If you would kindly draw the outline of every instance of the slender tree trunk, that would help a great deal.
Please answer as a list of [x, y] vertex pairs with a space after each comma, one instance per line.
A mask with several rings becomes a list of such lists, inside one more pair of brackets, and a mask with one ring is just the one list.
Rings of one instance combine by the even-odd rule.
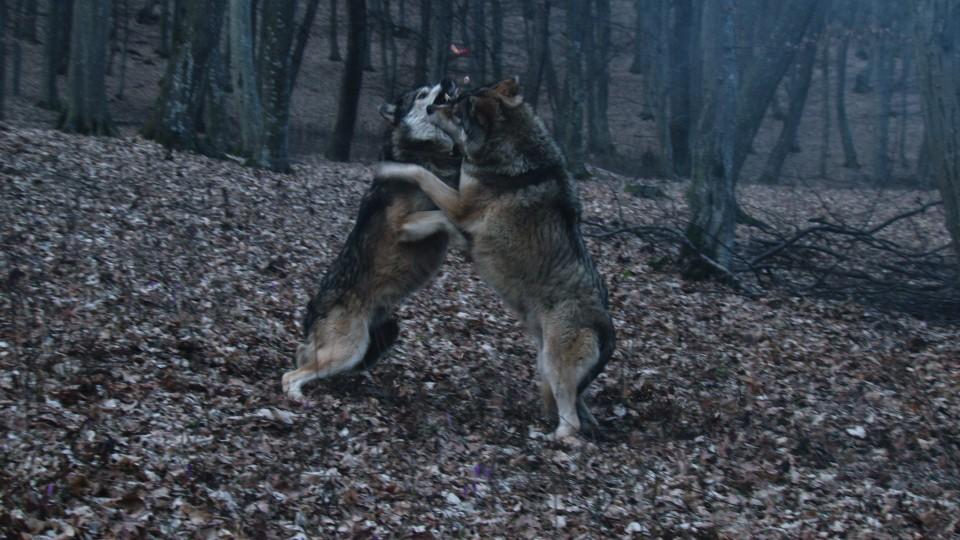
[[931, 161], [932, 171], [943, 201], [947, 228], [951, 236], [955, 254], [960, 257], [960, 16], [960, 3], [956, 0], [918, 0], [914, 12], [917, 19], [916, 30], [917, 64], [921, 79], [927, 149], [927, 155]]
[[850, 28], [843, 28], [844, 33], [837, 51], [837, 99], [836, 104], [837, 122], [840, 133], [844, 156], [844, 167], [856, 169], [860, 167], [846, 110], [846, 86], [848, 53], [850, 40]]
[[13, 63], [11, 77], [11, 94], [16, 97], [21, 95], [22, 56], [22, 48], [20, 42], [17, 40], [13, 40]]
[[793, 73], [789, 81], [789, 105], [778, 139], [765, 164], [763, 171], [759, 180], [765, 183], [777, 183], [779, 179], [784, 164], [795, 142], [797, 133], [803, 114], [808, 95], [817, 54], [817, 41], [823, 25], [821, 21], [811, 26], [810, 33], [804, 36], [803, 47], [796, 61]]
[[432, 0], [420, 0], [420, 25], [416, 49], [414, 72], [414, 84], [418, 85], [427, 83], [428, 78], [428, 62], [430, 50], [432, 13]]
[[19, 7], [17, 21], [17, 37], [35, 43], [38, 41], [37, 34], [38, 0], [22, 0]]
[[263, 143], [264, 139], [263, 111], [256, 74], [253, 44], [253, 32], [252, 27], [253, 5], [251, 0], [230, 0], [229, 33], [231, 55], [232, 83], [238, 109], [237, 116], [240, 129], [240, 142], [239, 153], [247, 159], [250, 165], [265, 168], [269, 166], [268, 153]]
[[158, 54], [163, 57], [167, 57], [170, 55], [172, 48], [173, 18], [171, 13], [170, 4], [171, 0], [161, 0], [160, 43], [159, 42]]
[[827, 32], [823, 37], [821, 63], [822, 79], [821, 94], [822, 136], [820, 158], [820, 177], [826, 180], [828, 172], [828, 164], [830, 156], [831, 133], [830, 94], [830, 36]]
[[[704, 87], [696, 135], [693, 143], [691, 184], [688, 197], [692, 215], [686, 234], [689, 243], [684, 250], [685, 276], [689, 278], [700, 278], [716, 274], [719, 267], [730, 270], [733, 259], [737, 206], [735, 196], [735, 171], [736, 119], [738, 103], [735, 21], [735, 0], [715, 0], [705, 4], [702, 25], [703, 59], [702, 68]], [[716, 265], [708, 263], [704, 258], [708, 259]]]
[[453, 19], [452, 0], [440, 1], [434, 6], [438, 8], [435, 14], [434, 26], [433, 49], [433, 58], [430, 77], [431, 81], [437, 81], [446, 76], [449, 57], [448, 47], [451, 41], [453, 29]]
[[492, 76], [494, 80], [498, 81], [503, 79], [503, 14], [502, 0], [491, 0], [491, 26], [492, 38], [491, 58]]
[[64, 131], [98, 135], [112, 135], [113, 129], [107, 106], [106, 75], [106, 65], [111, 4], [110, 0], [77, 0], [73, 13], [71, 53], [67, 84], [67, 96], [66, 109], [61, 115], [58, 127]]
[[646, 102], [656, 123], [658, 147], [659, 151], [657, 159], [658, 176], [671, 177], [675, 174], [671, 136], [670, 113], [670, 83], [671, 77], [670, 68], [670, 0], [642, 0], [646, 7], [644, 11], [642, 35], [649, 37], [649, 45], [644, 48], [644, 66], [643, 66]]
[[380, 15], [381, 0], [366, 0], [367, 8], [367, 13], [366, 40], [364, 47], [363, 57], [364, 71], [375, 71], [372, 59], [372, 53], [373, 45]]
[[330, 0], [329, 7], [330, 11], [329, 20], [329, 30], [328, 35], [329, 53], [328, 60], [333, 61], [342, 61], [342, 57], [340, 52], [338, 40], [338, 0]]
[[635, 74], [641, 74], [645, 65], [643, 41], [651, 39], [644, 33], [644, 20], [645, 10], [643, 5], [646, 0], [634, 0], [634, 9], [635, 13], [634, 26], [634, 32], [632, 44], [632, 51], [633, 57], [629, 71]]
[[398, 11], [398, 18], [400, 27], [406, 29], [407, 23], [407, 17], [406, 0], [399, 0]]
[[525, 17], [529, 18], [532, 30], [529, 34], [530, 38], [528, 60], [525, 81], [525, 99], [535, 110], [538, 105], [540, 90], [545, 72], [548, 49], [550, 12], [551, 8], [551, 0], [525, 0], [524, 9]]
[[585, 93], [583, 70], [583, 53], [585, 37], [585, 21], [589, 14], [587, 3], [582, 0], [566, 0], [565, 75], [560, 115], [554, 118], [554, 131], [558, 142], [565, 155], [568, 169], [575, 177], [584, 177], [587, 173], [585, 166], [585, 147], [583, 135], [583, 122], [585, 114]]
[[913, 55], [909, 53], [910, 45], [905, 35], [903, 38], [904, 52], [902, 60], [900, 84], [901, 91], [900, 97], [899, 134], [898, 138], [899, 144], [899, 160], [902, 167], [909, 168], [909, 161], [906, 150], [908, 99], [910, 80], [913, 65], [912, 63]]
[[5, 86], [6, 76], [5, 42], [6, 32], [6, 20], [8, 16], [7, 11], [6, 0], [0, 0], [0, 120], [5, 119], [5, 100], [6, 90]]
[[881, 35], [875, 39], [875, 48], [871, 60], [875, 65], [876, 73], [877, 100], [874, 121], [873, 175], [875, 181], [881, 184], [890, 183], [889, 149], [889, 130], [892, 95], [892, 80], [894, 59], [890, 44], [891, 24], [892, 24], [890, 6], [885, 2], [879, 2], [877, 6], [877, 17]]
[[226, 69], [222, 47], [218, 45], [211, 51], [210, 66], [207, 72], [208, 81], [203, 110], [203, 132], [206, 136], [205, 145], [210, 149], [206, 152], [213, 155], [221, 155], [228, 151], [231, 138], [229, 119], [226, 104], [226, 90], [229, 85], [229, 76]]
[[670, 48], [671, 60], [670, 125], [673, 161], [678, 175], [685, 177], [690, 176], [690, 131], [693, 121], [691, 106], [691, 97], [692, 51], [696, 50], [692, 45], [695, 14], [692, 0], [675, 0], [674, 5], [674, 27]]
[[487, 80], [487, 64], [486, 60], [489, 52], [487, 47], [486, 32], [485, 0], [474, 0], [470, 4], [470, 9], [472, 21], [473, 36], [472, 42], [473, 52], [472, 57], [474, 61], [475, 73], [476, 80], [480, 83]]
[[143, 135], [168, 147], [205, 153], [211, 151], [198, 136], [204, 101], [209, 80], [208, 71], [212, 52], [218, 47], [224, 9], [224, 0], [194, 0], [177, 4], [177, 9], [185, 12], [176, 16], [179, 21], [174, 41], [176, 45], [168, 64], [159, 95], [150, 118], [143, 129]]
[[396, 46], [394, 42], [393, 31], [393, 25], [390, 10], [390, 4], [389, 0], [384, 0], [383, 7], [379, 24], [380, 45], [381, 67], [382, 71], [385, 97], [388, 102], [392, 102], [395, 96], [396, 80]]
[[67, 75], [70, 59], [72, 38], [73, 20], [73, 16], [75, 0], [64, 0], [64, 9], [62, 30], [59, 35], [60, 41], [55, 57], [58, 61], [57, 73], [60, 75]]
[[264, 137], [267, 167], [276, 171], [286, 172], [290, 170], [288, 141], [289, 121], [289, 106], [292, 89], [291, 70], [291, 50], [293, 42], [295, 5], [288, 0], [262, 0], [262, 7], [260, 37], [262, 56], [259, 68], [260, 95], [262, 100], [264, 112]]
[[299, 26], [290, 61], [289, 76], [290, 79], [289, 86], [291, 92], [295, 85], [301, 67], [305, 49], [315, 20], [319, 5], [319, 0], [308, 0], [303, 19]]
[[789, 66], [793, 64], [797, 51], [794, 43], [800, 43], [809, 26], [823, 14], [829, 5], [829, 0], [811, 0], [804, 2], [793, 2], [784, 4], [773, 25], [764, 45], [764, 54], [757, 55], [753, 63], [744, 70], [744, 75], [738, 96], [736, 150], [733, 179], [737, 179], [750, 150], [755, 136], [769, 107], [772, 96], [782, 80]]
[[59, 64], [61, 34], [65, 25], [65, 3], [53, 1], [50, 5], [45, 28], [43, 62], [42, 96], [39, 105], [43, 108], [56, 110], [60, 109], [60, 100], [57, 87], [57, 79]]
[[130, 0], [123, 0], [123, 6], [124, 34], [122, 46], [120, 76], [116, 96], [119, 99], [123, 99], [126, 84], [127, 64], [129, 46], [130, 32]]
[[610, 20], [611, 12], [610, 0], [594, 0], [595, 13], [591, 18], [593, 22], [591, 35], [594, 39], [594, 47], [588, 47], [589, 68], [588, 73], [589, 85], [591, 89], [591, 100], [589, 121], [589, 137], [588, 146], [591, 151], [597, 154], [606, 155], [614, 153], [614, 145], [608, 120], [609, 86], [610, 79], [609, 64], [611, 57], [611, 39]]
[[360, 95], [362, 86], [363, 66], [363, 48], [367, 40], [365, 35], [367, 26], [365, 0], [347, 0], [349, 26], [347, 55], [340, 93], [337, 117], [329, 148], [326, 154], [329, 159], [336, 161], [345, 161], [349, 160]]

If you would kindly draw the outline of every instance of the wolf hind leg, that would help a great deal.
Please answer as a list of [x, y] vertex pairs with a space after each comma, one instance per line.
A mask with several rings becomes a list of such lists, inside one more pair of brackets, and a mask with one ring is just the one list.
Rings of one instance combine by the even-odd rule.
[[337, 336], [326, 336], [333, 339], [325, 340], [327, 345], [319, 348], [315, 347], [317, 336], [311, 335], [308, 342], [301, 345], [298, 351], [298, 369], [283, 374], [282, 381], [283, 392], [293, 399], [302, 400], [303, 396], [301, 388], [305, 384], [316, 379], [328, 377], [352, 369], [363, 360], [371, 341], [365, 324], [353, 324], [348, 334]]
[[373, 368], [383, 356], [384, 356], [391, 350], [398, 338], [399, 334], [399, 325], [397, 319], [390, 318], [375, 326], [371, 326], [369, 330], [369, 345], [357, 369], [360, 370], [368, 370]]
[[598, 360], [599, 353], [596, 334], [590, 329], [584, 328], [573, 330], [558, 328], [548, 332], [541, 371], [542, 378], [548, 383], [558, 411], [557, 427], [552, 436], [555, 439], [568, 439], [582, 430], [588, 434], [595, 433], [598, 424], [585, 405], [579, 386], [580, 382], [591, 370]]

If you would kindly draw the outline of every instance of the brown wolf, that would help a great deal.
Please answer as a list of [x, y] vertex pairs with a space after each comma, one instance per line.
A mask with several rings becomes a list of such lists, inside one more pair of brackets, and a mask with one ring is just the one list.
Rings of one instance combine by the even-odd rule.
[[[283, 374], [281, 387], [293, 399], [302, 399], [301, 386], [307, 382], [357, 368], [369, 368], [392, 347], [399, 334], [399, 326], [392, 313], [399, 302], [429, 282], [442, 264], [451, 235], [458, 236], [449, 224], [432, 214], [422, 215], [417, 213], [436, 208], [419, 189], [411, 185], [373, 183], [363, 197], [355, 223], [341, 251], [322, 278], [318, 292], [309, 303], [303, 323], [304, 341], [297, 347], [297, 369]], [[385, 158], [422, 164], [456, 187], [460, 158], [450, 137], [427, 120], [426, 108], [450, 98], [457, 92], [453, 81], [445, 80], [439, 84], [408, 91], [393, 103], [380, 106], [380, 112], [390, 123], [383, 154]], [[399, 238], [405, 225], [407, 232], [403, 241]]]
[[378, 179], [402, 180], [419, 186], [466, 238], [469, 252], [481, 277], [492, 286], [517, 314], [537, 343], [542, 395], [549, 415], [558, 423], [552, 438], [567, 438], [582, 430], [594, 430], [598, 425], [582, 400], [585, 389], [604, 367], [615, 349], [615, 334], [608, 311], [607, 290], [585, 246], [580, 231], [580, 205], [571, 176], [566, 172], [563, 156], [538, 117], [523, 101], [515, 78], [459, 96], [451, 104], [431, 106], [429, 118], [450, 135], [464, 154], [458, 190], [417, 165], [382, 164], [375, 173]]

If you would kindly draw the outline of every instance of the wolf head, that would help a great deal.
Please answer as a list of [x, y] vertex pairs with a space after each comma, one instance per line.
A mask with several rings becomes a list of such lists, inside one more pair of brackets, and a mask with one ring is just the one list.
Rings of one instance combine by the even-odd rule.
[[514, 77], [461, 95], [448, 103], [431, 105], [427, 110], [429, 120], [445, 132], [462, 152], [468, 163], [481, 164], [487, 169], [507, 175], [517, 175], [540, 167], [562, 165], [563, 161], [562, 155], [541, 121], [523, 100], [518, 79]]
[[454, 150], [455, 146], [451, 138], [428, 120], [427, 108], [433, 105], [443, 105], [456, 97], [458, 89], [453, 79], [444, 79], [439, 84], [417, 88], [404, 93], [392, 103], [385, 103], [380, 106], [379, 111], [382, 117], [390, 123], [389, 141], [384, 158], [399, 161], [417, 161], [418, 154], [448, 154]]

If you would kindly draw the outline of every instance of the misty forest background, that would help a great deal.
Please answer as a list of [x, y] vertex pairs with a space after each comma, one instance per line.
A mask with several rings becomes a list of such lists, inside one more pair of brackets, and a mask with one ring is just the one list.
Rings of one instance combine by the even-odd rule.
[[[6, 433], [0, 444], [0, 530], [65, 537], [206, 535], [227, 537], [674, 536], [714, 538], [836, 536], [948, 537], [960, 533], [960, 329], [960, 0], [0, 0], [0, 415]], [[398, 309], [404, 328], [397, 349], [371, 373], [320, 382], [307, 393], [317, 402], [304, 408], [283, 398], [278, 380], [292, 362], [303, 307], [349, 232], [386, 130], [376, 108], [412, 87], [451, 76], [474, 86], [514, 75], [562, 148], [581, 192], [584, 236], [609, 287], [619, 350], [589, 396], [606, 438], [572, 450], [541, 441], [533, 351], [514, 320], [455, 249], [434, 282]]]

